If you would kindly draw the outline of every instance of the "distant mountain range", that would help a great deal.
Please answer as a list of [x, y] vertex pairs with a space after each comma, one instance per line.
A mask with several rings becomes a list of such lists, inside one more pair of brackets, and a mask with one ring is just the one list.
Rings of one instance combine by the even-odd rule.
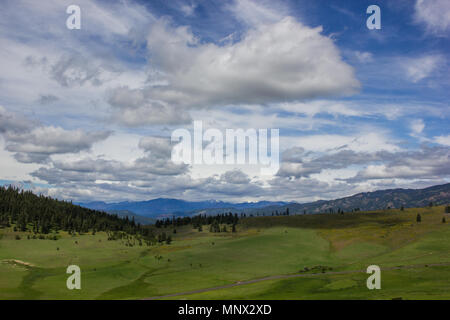
[[[434, 186], [422, 189], [391, 189], [360, 193], [351, 196], [338, 199], [325, 201], [321, 200], [309, 203], [298, 204], [291, 204], [274, 208], [272, 209], [284, 211], [288, 206], [291, 214], [299, 214], [304, 212], [311, 213], [325, 213], [332, 209], [336, 212], [339, 209], [346, 211], [358, 208], [362, 211], [379, 210], [388, 208], [413, 207], [422, 207], [427, 206], [431, 203], [434, 205], [439, 205], [450, 204], [450, 183], [447, 184]], [[272, 210], [268, 206], [265, 210]]]
[[92, 209], [115, 213], [123, 211], [127, 211], [141, 216], [155, 218], [174, 215], [181, 216], [191, 215], [201, 210], [220, 210], [222, 213], [224, 209], [229, 210], [259, 209], [269, 206], [282, 206], [288, 204], [288, 202], [277, 202], [265, 201], [255, 202], [233, 203], [213, 200], [205, 201], [200, 201], [194, 202], [176, 199], [158, 198], [153, 200], [134, 202], [104, 203], [100, 201], [84, 203], [77, 203], [81, 206]]
[[127, 210], [109, 210], [108, 213], [113, 214], [115, 214], [122, 218], [126, 218], [127, 216], [129, 220], [135, 219], [133, 220], [137, 223], [139, 223], [142, 225], [154, 224], [155, 223], [157, 219], [152, 218], [139, 215]]
[[357, 208], [362, 211], [404, 207], [420, 207], [427, 206], [431, 202], [435, 205], [450, 204], [450, 183], [429, 187], [424, 189], [392, 189], [361, 193], [351, 196], [333, 200], [322, 200], [306, 203], [261, 201], [255, 202], [233, 203], [213, 200], [194, 202], [176, 199], [160, 198], [146, 201], [110, 203], [100, 202], [78, 203], [84, 207], [118, 214], [122, 216], [134, 216], [136, 221], [143, 224], [150, 223], [159, 218], [175, 216], [189, 216], [199, 214], [217, 214], [230, 212], [252, 214], [269, 215], [276, 211], [284, 213], [288, 207], [291, 214], [314, 213], [325, 213], [332, 209], [335, 213], [339, 209], [346, 211], [350, 211]]

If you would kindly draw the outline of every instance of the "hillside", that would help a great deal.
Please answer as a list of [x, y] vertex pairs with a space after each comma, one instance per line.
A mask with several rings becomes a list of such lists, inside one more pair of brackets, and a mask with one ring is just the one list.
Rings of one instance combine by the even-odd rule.
[[306, 210], [307, 213], [315, 213], [328, 212], [331, 208], [335, 212], [339, 209], [346, 211], [350, 211], [357, 208], [362, 211], [375, 210], [381, 210], [389, 208], [412, 207], [423, 207], [427, 206], [431, 203], [434, 205], [444, 205], [450, 203], [450, 184], [439, 185], [421, 189], [392, 189], [361, 193], [351, 196], [329, 201], [319, 201], [303, 204], [294, 204], [286, 206], [281, 206], [282, 211], [285, 207], [289, 207], [292, 213], [302, 213]]
[[35, 195], [30, 191], [20, 190], [11, 186], [7, 187], [0, 187], [0, 227], [10, 228], [13, 224], [15, 229], [24, 232], [30, 232], [46, 234], [62, 230], [72, 233], [84, 233], [90, 231], [123, 231], [133, 234], [142, 232], [142, 228], [134, 222], [120, 218], [116, 215], [112, 215], [105, 212], [89, 209], [65, 201], [61, 201], [48, 197]]

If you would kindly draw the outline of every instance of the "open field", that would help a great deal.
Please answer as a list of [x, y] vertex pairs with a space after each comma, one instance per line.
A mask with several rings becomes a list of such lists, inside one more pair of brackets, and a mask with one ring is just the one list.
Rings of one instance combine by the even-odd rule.
[[[0, 229], [0, 299], [141, 299], [211, 288], [264, 277], [300, 274], [299, 277], [272, 279], [194, 294], [169, 297], [175, 299], [388, 299], [400, 297], [407, 299], [450, 299], [450, 265], [432, 266], [441, 263], [450, 263], [450, 214], [446, 218], [448, 223], [443, 223], [444, 206], [437, 207], [357, 213], [262, 217], [241, 219], [236, 233], [210, 233], [206, 226], [201, 233], [189, 226], [178, 227], [172, 244], [127, 247], [122, 240], [108, 241], [105, 233], [72, 236], [61, 232], [59, 240], [26, 239], [30, 233], [12, 232], [11, 228]], [[363, 272], [371, 263], [382, 267], [382, 290], [367, 290], [366, 285], [367, 274]], [[67, 290], [65, 269], [72, 264], [80, 265], [82, 273], [82, 290]], [[422, 223], [415, 222], [418, 211], [422, 217]], [[22, 240], [15, 240], [18, 233]]]

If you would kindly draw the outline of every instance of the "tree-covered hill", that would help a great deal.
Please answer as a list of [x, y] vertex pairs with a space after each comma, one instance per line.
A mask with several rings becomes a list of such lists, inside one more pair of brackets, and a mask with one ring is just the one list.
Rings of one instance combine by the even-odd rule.
[[2, 186], [0, 189], [0, 227], [14, 225], [18, 230], [23, 231], [29, 230], [38, 233], [48, 234], [53, 231], [63, 230], [72, 233], [82, 233], [90, 231], [122, 231], [131, 234], [144, 234], [149, 231], [133, 220], [127, 218], [123, 219], [117, 216], [100, 211], [84, 208], [66, 201], [62, 201], [41, 195], [36, 195], [30, 191], [20, 190], [11, 186], [6, 187]]

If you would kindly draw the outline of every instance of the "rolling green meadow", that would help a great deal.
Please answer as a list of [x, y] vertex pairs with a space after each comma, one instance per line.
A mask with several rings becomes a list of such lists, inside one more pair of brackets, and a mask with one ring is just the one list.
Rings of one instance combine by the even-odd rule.
[[[444, 206], [431, 207], [338, 214], [319, 214], [244, 218], [239, 221], [236, 232], [211, 233], [206, 225], [201, 233], [190, 225], [176, 228], [176, 234], [169, 228], [154, 229], [158, 232], [170, 233], [173, 239], [172, 244], [140, 245], [136, 241], [132, 247], [124, 240], [109, 240], [104, 232], [70, 235], [61, 231], [57, 234], [58, 240], [28, 239], [29, 232], [13, 232], [12, 227], [0, 229], [0, 299], [143, 299], [147, 298], [176, 299], [443, 299], [450, 299], [450, 214], [444, 214]], [[66, 286], [66, 267], [74, 264], [81, 268], [81, 290], [69, 290]], [[368, 290], [366, 286], [368, 275], [365, 270], [371, 264], [379, 265], [381, 269], [381, 290]], [[241, 282], [273, 277], [252, 283]], [[416, 222], [417, 213], [421, 214], [422, 222]], [[211, 289], [195, 293], [191, 291]], [[447, 223], [441, 222], [445, 216]]]

